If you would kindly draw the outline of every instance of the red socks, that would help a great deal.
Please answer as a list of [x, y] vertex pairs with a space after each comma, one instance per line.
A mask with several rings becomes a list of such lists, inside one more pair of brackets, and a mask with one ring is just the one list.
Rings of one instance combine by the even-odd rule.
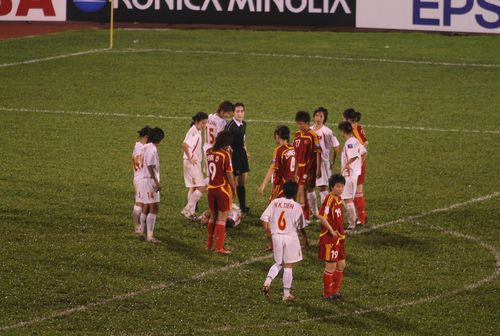
[[225, 232], [226, 231], [225, 224], [227, 224], [223, 221], [217, 221], [215, 229], [216, 245], [216, 251], [224, 250]]
[[329, 271], [324, 271], [323, 274], [323, 281], [324, 289], [323, 294], [324, 298], [326, 298], [330, 297], [333, 293], [333, 284], [334, 278], [333, 273], [327, 272]]
[[209, 220], [207, 227], [207, 250], [213, 249], [212, 248], [214, 235], [215, 223], [211, 220]]
[[338, 294], [339, 292], [343, 276], [343, 271], [337, 270], [333, 273], [333, 279], [332, 294]]
[[362, 223], [360, 224], [365, 224], [366, 219], [365, 202], [365, 198], [363, 193], [356, 193], [356, 195], [354, 199], [354, 203], [356, 208], [357, 216], [358, 214], [358, 220]]

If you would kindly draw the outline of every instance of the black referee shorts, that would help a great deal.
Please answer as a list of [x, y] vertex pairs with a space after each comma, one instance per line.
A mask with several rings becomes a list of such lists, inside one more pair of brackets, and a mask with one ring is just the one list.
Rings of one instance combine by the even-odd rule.
[[250, 171], [249, 166], [248, 158], [245, 150], [236, 150], [238, 151], [234, 151], [232, 157], [232, 161], [234, 176], [238, 176], [248, 172]]

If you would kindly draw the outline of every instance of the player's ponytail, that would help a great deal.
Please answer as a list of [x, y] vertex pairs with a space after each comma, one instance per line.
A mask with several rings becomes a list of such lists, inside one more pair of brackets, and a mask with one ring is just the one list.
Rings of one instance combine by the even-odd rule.
[[192, 121], [190, 126], [192, 126], [196, 123], [201, 121], [204, 120], [208, 119], [208, 115], [206, 113], [202, 112], [198, 112], [196, 115], [192, 116]]

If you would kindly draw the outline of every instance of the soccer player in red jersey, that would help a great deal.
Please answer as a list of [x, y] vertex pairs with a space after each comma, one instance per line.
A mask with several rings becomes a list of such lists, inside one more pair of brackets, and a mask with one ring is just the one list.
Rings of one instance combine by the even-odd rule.
[[[294, 137], [294, 146], [296, 154], [297, 168], [296, 173], [299, 190], [297, 200], [302, 206], [306, 221], [309, 221], [310, 217], [310, 210], [308, 205], [306, 193], [314, 191], [316, 179], [321, 177], [321, 147], [318, 136], [310, 127], [310, 116], [308, 112], [302, 111], [298, 111], [295, 118], [298, 129]], [[306, 236], [305, 239], [306, 247], [309, 246]]]
[[[269, 202], [277, 198], [283, 197], [284, 193], [283, 188], [284, 183], [288, 181], [294, 180], [296, 163], [294, 147], [289, 144], [290, 130], [287, 126], [282, 125], [277, 127], [275, 130], [274, 135], [277, 146], [274, 150], [272, 161], [267, 173], [258, 190], [259, 194], [263, 197], [264, 193], [264, 189], [272, 176], [273, 184]], [[273, 249], [272, 239], [270, 230], [266, 230], [268, 238], [268, 251], [272, 251]]]
[[335, 174], [329, 180], [329, 185], [331, 192], [325, 200], [319, 212], [319, 219], [321, 223], [321, 227], [319, 243], [319, 259], [325, 261], [325, 266], [323, 274], [323, 285], [324, 283], [323, 297], [330, 300], [339, 299], [341, 296], [339, 292], [345, 266], [345, 252], [344, 248], [345, 244], [343, 208], [341, 196], [345, 185], [345, 178], [339, 174]]
[[232, 142], [232, 134], [226, 131], [222, 131], [218, 135], [212, 148], [207, 151], [206, 155], [209, 179], [208, 192], [208, 197], [210, 212], [210, 219], [207, 227], [208, 233], [207, 246], [207, 250], [211, 250], [213, 244], [214, 234], [216, 239], [215, 245], [216, 252], [222, 254], [229, 254], [232, 252], [224, 247], [226, 222], [228, 214], [232, 207], [232, 201], [236, 192], [236, 187], [234, 178], [230, 152], [228, 150]]
[[[361, 170], [361, 174], [358, 178], [356, 192], [354, 202], [358, 216], [358, 220], [357, 224], [363, 225], [367, 222], [366, 207], [366, 203], [363, 188], [366, 172], [366, 155], [365, 158], [362, 162]], [[360, 143], [368, 150], [368, 140], [365, 133], [364, 128], [359, 122], [361, 118], [361, 113], [351, 108], [345, 110], [343, 114], [345, 120], [351, 123], [353, 131], [353, 134]]]

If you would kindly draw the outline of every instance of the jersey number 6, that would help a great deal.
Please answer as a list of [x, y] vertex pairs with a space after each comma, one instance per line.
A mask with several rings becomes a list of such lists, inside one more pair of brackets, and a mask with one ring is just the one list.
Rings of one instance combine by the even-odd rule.
[[286, 221], [285, 216], [284, 218], [285, 213], [283, 210], [280, 214], [278, 222], [278, 228], [283, 231], [284, 230], [285, 230], [287, 224]]

